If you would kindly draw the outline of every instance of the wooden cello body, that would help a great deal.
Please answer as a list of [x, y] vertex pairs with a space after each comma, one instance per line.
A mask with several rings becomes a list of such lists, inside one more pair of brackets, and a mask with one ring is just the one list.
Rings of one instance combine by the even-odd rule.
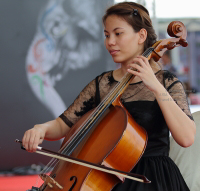
[[[86, 137], [78, 147], [72, 152], [71, 156], [97, 164], [101, 164], [112, 168], [128, 172], [133, 168], [144, 152], [147, 142], [147, 136], [146, 131], [137, 124], [128, 113], [118, 98], [107, 110], [105, 114], [101, 117], [95, 125], [94, 131]], [[55, 185], [52, 188], [46, 184], [45, 189], [40, 190], [51, 191], [52, 189], [55, 191], [62, 190], [66, 191], [70, 190], [77, 191], [102, 191], [111, 190], [118, 183], [124, 180], [123, 178], [103, 172], [67, 162], [59, 161], [59, 163], [51, 174], [55, 181], [59, 183], [64, 188], [62, 189]], [[63, 143], [64, 144], [69, 141], [73, 134], [77, 132], [82, 124], [88, 117], [92, 111], [90, 111], [81, 118], [70, 131]]]

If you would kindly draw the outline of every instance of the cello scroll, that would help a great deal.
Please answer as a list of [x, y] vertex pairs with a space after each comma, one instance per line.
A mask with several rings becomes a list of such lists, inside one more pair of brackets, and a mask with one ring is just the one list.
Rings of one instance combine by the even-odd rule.
[[167, 31], [169, 35], [170, 36], [175, 38], [172, 38], [160, 40], [152, 46], [155, 48], [150, 58], [152, 58], [157, 62], [163, 55], [165, 51], [170, 50], [171, 50], [176, 47], [180, 46], [187, 47], [188, 45], [187, 40], [186, 42], [187, 32], [186, 28], [182, 22], [178, 21], [172, 21], [168, 26]]

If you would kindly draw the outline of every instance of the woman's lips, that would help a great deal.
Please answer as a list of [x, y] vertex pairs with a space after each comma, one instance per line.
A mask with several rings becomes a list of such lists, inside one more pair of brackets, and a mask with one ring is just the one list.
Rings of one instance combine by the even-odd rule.
[[113, 50], [109, 51], [111, 55], [114, 55], [120, 51], [118, 50]]

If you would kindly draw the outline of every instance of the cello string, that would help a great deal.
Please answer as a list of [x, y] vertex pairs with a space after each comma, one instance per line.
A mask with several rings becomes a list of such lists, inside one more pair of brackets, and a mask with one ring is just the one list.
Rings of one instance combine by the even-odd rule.
[[[51, 166], [53, 166], [54, 163], [54, 167], [58, 164], [59, 160], [54, 158], [51, 159], [51, 160], [44, 168], [40, 173], [40, 175], [43, 174], [47, 174], [51, 172], [50, 170], [54, 168], [53, 167], [51, 169]], [[39, 184], [39, 180], [41, 180], [40, 177], [41, 176], [38, 176], [36, 184]], [[51, 165], [48, 165], [50, 164], [51, 162]]]
[[[117, 88], [116, 88], [116, 86], [113, 88], [114, 90], [110, 92], [108, 96], [107, 95], [105, 100], [107, 100], [107, 98], [109, 98], [112, 93], [121, 85], [121, 89], [125, 86], [130, 79], [131, 79], [132, 75], [131, 75], [127, 72], [123, 79], [121, 80], [122, 82], [125, 81], [124, 85], [123, 83], [121, 83], [117, 84]], [[85, 130], [83, 127], [83, 131], [79, 131], [81, 132], [72, 140], [71, 146], [70, 144], [69, 147], [66, 148], [64, 152], [68, 152], [66, 151], [70, 149], [70, 147], [74, 148], [75, 141], [78, 139], [80, 139], [81, 134], [83, 134]], [[153, 49], [146, 49], [148, 50], [144, 52], [143, 56], [145, 56], [149, 55], [150, 52], [151, 54], [152, 50]], [[97, 110], [98, 113], [99, 109], [97, 108], [98, 109], [94, 111], [88, 118], [91, 118], [91, 115], [93, 119], [94, 118], [94, 114]], [[104, 101], [103, 100], [102, 104], [100, 104], [99, 108], [106, 102]], [[127, 80], [124, 80], [124, 78], [126, 79], [127, 77]], [[88, 121], [88, 120], [89, 119], [85, 120]], [[84, 125], [85, 127], [85, 124]]]
[[[51, 160], [46, 166], [40, 173], [40, 174], [48, 172], [51, 168], [52, 166], [54, 168], [57, 163], [60, 162], [56, 159], [51, 159]], [[60, 149], [61, 151], [63, 149], [65, 145]], [[65, 151], [60, 152], [62, 153]], [[101, 106], [102, 105], [98, 106], [101, 107]], [[82, 127], [84, 125], [83, 123]], [[93, 111], [93, 113], [94, 113], [94, 112]], [[92, 114], [91, 113], [91, 115], [92, 115]], [[56, 163], [56, 164], [55, 164], [55, 163]]]
[[[49, 164], [52, 164], [48, 166], [47, 164], [48, 169], [47, 167], [46, 170], [47, 171], [51, 166], [55, 165], [53, 166], [56, 167], [54, 166], [59, 162], [55, 160], [51, 163]], [[124, 81], [129, 81], [130, 78], [131, 80], [131, 77], [127, 80]], [[80, 138], [80, 135], [77, 137]], [[123, 88], [123, 87], [124, 86], [120, 87]], [[74, 145], [72, 144], [71, 144], [72, 146]], [[63, 150], [66, 151], [66, 149]], [[74, 148], [73, 146], [72, 148]], [[125, 84], [126, 84], [126, 83], [125, 82]], [[118, 85], [119, 87], [119, 84]], [[102, 104], [101, 103], [101, 105], [102, 105]], [[72, 143], [73, 143], [73, 142], [72, 141]], [[68, 148], [69, 148], [69, 147], [68, 146]], [[56, 161], [56, 164], [55, 163]], [[45, 172], [45, 169], [44, 170]]]
[[[104, 99], [102, 103], [100, 103], [100, 104], [97, 109], [97, 110], [102, 107], [102, 106], [105, 102], [106, 99], [107, 101], [108, 96], [109, 98], [111, 94], [119, 87], [120, 83], [118, 83], [117, 86], [114, 87], [109, 94], [110, 95], [107, 95], [105, 99]], [[50, 170], [50, 167], [54, 165], [52, 164], [56, 162], [56, 160], [50, 162], [51, 165], [47, 165], [49, 167], [47, 168], [46, 169], [47, 172], [49, 168]], [[91, 116], [87, 117], [90, 118], [92, 116], [93, 116], [93, 118], [96, 111], [94, 111], [91, 115]], [[122, 79], [121, 81], [124, 81], [124, 78], [127, 78], [127, 72], [126, 74]], [[64, 151], [62, 153], [66, 152], [66, 149], [64, 149]], [[76, 138], [80, 138], [80, 134], [79, 136]], [[86, 125], [85, 124], [83, 125], [82, 126], [82, 127]], [[45, 169], [43, 170], [44, 172], [45, 170]], [[125, 82], [127, 81], [126, 79]], [[122, 87], [123, 89], [123, 86]], [[58, 161], [57, 162], [58, 164]]]
[[[86, 125], [87, 125], [87, 123], [90, 118], [94, 118], [95, 116], [95, 114], [96, 116], [99, 110], [100, 109], [104, 106], [105, 102], [105, 101], [107, 98], [107, 96], [108, 98], [111, 93], [112, 95], [113, 89], [117, 88], [116, 87], [116, 86], [110, 91], [109, 95], [107, 95], [104, 99], [97, 107], [90, 115], [91, 116], [87, 116], [89, 117], [85, 120], [85, 123], [83, 123], [82, 127]], [[76, 137], [80, 138], [78, 137], [82, 132], [83, 134], [84, 129], [83, 131], [80, 131], [79, 135]], [[118, 88], [119, 84], [119, 82], [117, 85]]]
[[[40, 173], [42, 173], [46, 170], [47, 172], [48, 170], [52, 165], [53, 167], [53, 163], [58, 162], [56, 164], [59, 162], [55, 160], [53, 160], [51, 161], [50, 162], [45, 169], [42, 169], [44, 170]], [[113, 94], [111, 93], [115, 91], [114, 90], [117, 88], [115, 87], [119, 87], [120, 84], [118, 82], [117, 86], [114, 87], [113, 89], [115, 89], [109, 93], [109, 94]], [[100, 107], [106, 102], [104, 101], [101, 103], [100, 104], [98, 107], [98, 108], [102, 108]], [[108, 95], [107, 96], [104, 100], [107, 100], [107, 97], [111, 97]], [[94, 113], [97, 111], [94, 111], [93, 114], [94, 117]], [[127, 78], [127, 76], [123, 77], [126, 78]], [[77, 137], [80, 138], [80, 137], [81, 136]], [[67, 149], [63, 150], [66, 151], [66, 150]], [[63, 151], [62, 152], [63, 154]]]
[[[118, 82], [116, 86], [114, 86], [112, 90], [109, 93], [97, 107], [88, 117], [84, 122], [85, 122], [82, 126], [81, 124], [81, 129], [83, 129], [83, 131], [81, 131], [81, 134], [80, 134], [76, 137], [75, 136], [75, 140], [73, 139], [70, 143], [71, 146], [64, 147], [66, 146], [64, 143], [64, 146], [59, 150], [62, 150], [61, 154], [66, 152], [66, 147], [69, 150], [75, 143], [75, 141], [76, 139], [80, 139], [80, 135], [84, 133], [84, 127], [89, 119], [94, 117], [99, 112], [99, 108], [103, 108], [102, 107], [112, 94], [119, 88], [119, 89], [118, 91], [124, 88], [128, 82], [132, 77], [132, 76], [134, 76], [127, 72], [120, 81], [121, 82]], [[59, 160], [54, 159], [54, 160], [52, 159], [47, 166], [47, 167], [42, 170], [43, 173], [46, 169], [47, 172], [53, 165], [54, 164], [54, 168], [59, 161]], [[152, 51], [151, 49], [146, 49], [148, 50], [143, 53], [143, 56], [147, 57]], [[121, 85], [120, 89], [119, 87]], [[115, 94], [118, 96], [116, 93]]]
[[[117, 84], [117, 88], [116, 87], [116, 86], [112, 89], [115, 89], [108, 94], [110, 95], [106, 96], [106, 100], [105, 98], [106, 101], [115, 90], [116, 92], [116, 89], [121, 85], [122, 89], [127, 83], [127, 81], [129, 81], [132, 76], [132, 74], [130, 78], [129, 75], [126, 75], [130, 73], [127, 72], [125, 76], [123, 77], [121, 81], [124, 81], [124, 77], [126, 79], [127, 77], [128, 79], [129, 80], [125, 80], [124, 86], [123, 83], [121, 83]], [[74, 148], [75, 141], [78, 141], [76, 140], [81, 138], [79, 137], [84, 133], [85, 129], [84, 127], [83, 130], [78, 134], [77, 135], [72, 141], [70, 145], [67, 145], [69, 146], [65, 148], [64, 152], [66, 153], [71, 147]], [[95, 113], [99, 111], [99, 107], [100, 109], [103, 104], [104, 106], [105, 101], [103, 101], [101, 105], [101, 102], [99, 106], [86, 120], [88, 123], [88, 119], [91, 118], [91, 115], [93, 119], [95, 114], [97, 114]], [[147, 49], [143, 55], [145, 56], [149, 54], [152, 50], [151, 49]], [[82, 127], [86, 125], [84, 123], [84, 125]]]
[[[81, 128], [83, 129], [79, 131], [79, 135], [78, 133], [76, 137], [75, 136], [71, 143], [71, 144], [67, 146], [69, 147], [66, 147], [64, 151], [65, 151], [65, 154], [70, 148], [71, 146], [73, 149], [75, 142], [76, 141], [81, 138], [82, 134], [84, 137], [84, 133], [86, 129], [87, 130], [86, 128]], [[99, 113], [98, 114], [99, 110], [100, 108], [101, 110], [103, 106], [104, 108], [102, 109], [104, 109], [106, 105], [105, 106], [105, 101], [103, 101], [98, 107], [92, 114], [92, 116], [91, 114], [92, 118], [96, 117]], [[88, 118], [86, 121], [86, 124], [83, 125], [86, 126], [92, 121], [88, 121]], [[107, 96], [104, 100], [107, 100], [106, 98], [111, 96]], [[111, 95], [113, 91], [111, 91], [110, 93]], [[117, 88], [119, 85], [120, 84], [117, 84]], [[116, 89], [116, 85], [115, 88], [113, 89]], [[90, 118], [90, 117], [91, 116], [87, 117]]]
[[[42, 173], [46, 173], [51, 167], [52, 166], [53, 166], [55, 162], [57, 162], [56, 165], [58, 162], [55, 158], [53, 161], [53, 158], [41, 172]], [[63, 150], [65, 148], [65, 144], [59, 151], [62, 151], [61, 153], [63, 153], [65, 152], [61, 150]], [[94, 111], [88, 118], [94, 114], [96, 112]], [[98, 104], [98, 108], [102, 106], [102, 102], [99, 106]], [[114, 86], [113, 90], [115, 88]], [[81, 125], [84, 126], [84, 125], [85, 124]]]
[[[46, 169], [48, 169], [47, 167]], [[45, 172], [45, 169], [44, 170]]]

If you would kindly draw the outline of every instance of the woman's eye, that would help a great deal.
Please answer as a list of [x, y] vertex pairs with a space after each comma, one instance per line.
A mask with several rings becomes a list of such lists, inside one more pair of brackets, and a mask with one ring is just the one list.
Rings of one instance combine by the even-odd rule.
[[105, 38], [108, 38], [109, 36], [110, 35], [106, 35], [105, 33]]
[[122, 33], [116, 33], [117, 37], [118, 36]]

